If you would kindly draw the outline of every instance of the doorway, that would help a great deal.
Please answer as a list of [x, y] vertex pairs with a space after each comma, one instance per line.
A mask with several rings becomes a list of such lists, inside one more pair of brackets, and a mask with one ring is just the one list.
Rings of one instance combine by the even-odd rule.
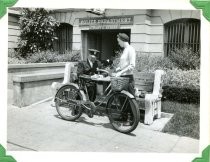
[[115, 52], [119, 50], [119, 46], [117, 42], [117, 34], [122, 33], [126, 33], [130, 38], [130, 29], [122, 29], [112, 30], [108, 29], [106, 30], [90, 30], [82, 31], [82, 47], [83, 59], [87, 59], [88, 52], [88, 48], [89, 49], [93, 48], [99, 50], [100, 52], [98, 56], [98, 59], [102, 61], [108, 59], [113, 60], [111, 59], [115, 56]]

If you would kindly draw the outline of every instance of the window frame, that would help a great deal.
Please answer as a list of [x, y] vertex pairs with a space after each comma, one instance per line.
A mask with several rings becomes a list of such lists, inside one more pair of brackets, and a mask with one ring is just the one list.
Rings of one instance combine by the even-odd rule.
[[[181, 19], [178, 19], [168, 22], [165, 24], [164, 25], [164, 45], [163, 43], [164, 49], [164, 54], [165, 56], [169, 56], [171, 50], [172, 50], [175, 48], [182, 48], [185, 46], [191, 46], [192, 50], [195, 52], [200, 51], [200, 28], [201, 28], [200, 24], [201, 24], [199, 19], [189, 18], [185, 18]], [[192, 34], [193, 32], [194, 34], [194, 35]]]
[[58, 39], [53, 43], [55, 43], [54, 46], [54, 50], [59, 52], [61, 54], [67, 54], [65, 53], [70, 52], [72, 51], [73, 37], [73, 26], [67, 23], [61, 23], [57, 29], [56, 30], [56, 36]]

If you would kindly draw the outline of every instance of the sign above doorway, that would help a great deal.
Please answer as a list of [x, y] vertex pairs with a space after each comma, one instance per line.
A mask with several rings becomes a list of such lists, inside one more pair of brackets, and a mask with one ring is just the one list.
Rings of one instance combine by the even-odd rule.
[[115, 16], [111, 17], [96, 17], [92, 18], [94, 17], [88, 18], [80, 18], [79, 20], [79, 24], [80, 28], [82, 26], [95, 26], [97, 29], [97, 25], [99, 29], [101, 29], [100, 26], [103, 26], [106, 30], [106, 25], [109, 29], [109, 27], [114, 28], [112, 27], [117, 28], [118, 28], [118, 26], [123, 24], [128, 25], [133, 25], [133, 16]]
[[120, 24], [112, 25], [105, 25], [101, 24], [103, 25], [91, 25], [89, 26], [89, 30], [97, 30], [110, 29], [120, 29]]

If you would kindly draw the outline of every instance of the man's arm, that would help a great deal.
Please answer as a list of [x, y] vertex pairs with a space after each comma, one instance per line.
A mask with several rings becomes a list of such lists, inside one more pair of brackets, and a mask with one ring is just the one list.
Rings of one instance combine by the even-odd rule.
[[77, 73], [78, 76], [84, 73], [84, 66], [83, 62], [79, 62], [78, 64]]
[[97, 65], [99, 69], [103, 68], [103, 66], [101, 62], [102, 61], [97, 60]]
[[89, 75], [90, 75], [91, 71], [91, 69], [87, 62], [88, 61], [80, 61], [82, 62], [78, 63], [78, 71], [77, 69], [78, 75], [84, 74]]

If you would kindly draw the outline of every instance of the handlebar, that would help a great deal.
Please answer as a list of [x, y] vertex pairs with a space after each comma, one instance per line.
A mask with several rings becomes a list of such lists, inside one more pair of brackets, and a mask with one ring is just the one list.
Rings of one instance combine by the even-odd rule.
[[97, 69], [97, 72], [101, 72], [105, 73], [109, 75], [109, 71], [102, 69]]

